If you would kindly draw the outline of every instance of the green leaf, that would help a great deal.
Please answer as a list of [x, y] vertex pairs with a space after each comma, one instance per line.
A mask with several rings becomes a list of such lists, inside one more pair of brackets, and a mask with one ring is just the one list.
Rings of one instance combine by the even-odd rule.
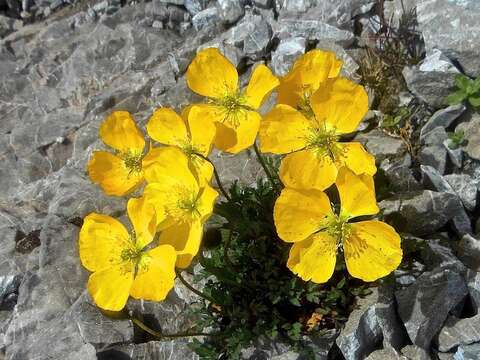
[[469, 103], [474, 107], [480, 107], [480, 95], [476, 95], [478, 96], [470, 96], [468, 99]]
[[478, 77], [473, 81], [473, 85], [472, 85], [475, 91], [475, 92], [480, 91], [480, 76]]
[[455, 83], [459, 89], [461, 89], [465, 91], [466, 92], [468, 87], [471, 82], [471, 79], [468, 77], [462, 74], [459, 74], [455, 76]]
[[460, 90], [448, 95], [446, 99], [446, 100], [449, 105], [454, 105], [458, 104], [462, 102], [467, 98], [467, 94], [464, 91]]

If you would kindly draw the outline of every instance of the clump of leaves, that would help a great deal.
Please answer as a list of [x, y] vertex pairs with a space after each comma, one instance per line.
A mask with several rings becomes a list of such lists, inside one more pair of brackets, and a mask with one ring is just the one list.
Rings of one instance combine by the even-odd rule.
[[480, 107], [480, 77], [473, 79], [461, 74], [455, 75], [455, 83], [458, 89], [458, 90], [451, 94], [446, 99], [449, 105], [453, 105], [465, 102], [466, 101], [475, 108]]
[[449, 137], [448, 145], [450, 149], [456, 149], [461, 146], [462, 146], [465, 141], [465, 135], [464, 131], [460, 130], [456, 130], [458, 131], [448, 133], [448, 139]]
[[203, 291], [214, 303], [205, 302], [198, 308], [194, 310], [200, 321], [197, 325], [216, 334], [204, 342], [194, 341], [191, 347], [204, 359], [239, 359], [241, 351], [259, 339], [275, 340], [284, 342], [295, 348], [307, 358], [312, 358], [313, 353], [302, 340], [303, 335], [327, 329], [339, 328], [353, 308], [356, 296], [368, 293], [368, 288], [360, 281], [348, 276], [343, 260], [339, 260], [335, 274], [329, 282], [322, 285], [303, 281], [292, 273], [286, 266], [290, 245], [278, 239], [273, 220], [273, 206], [278, 193], [270, 181], [261, 180], [253, 187], [243, 187], [236, 184], [230, 188], [230, 199], [219, 204], [215, 212], [227, 221], [210, 231], [207, 243], [211, 248], [199, 258], [203, 269], [196, 277], [196, 283], [205, 283]]

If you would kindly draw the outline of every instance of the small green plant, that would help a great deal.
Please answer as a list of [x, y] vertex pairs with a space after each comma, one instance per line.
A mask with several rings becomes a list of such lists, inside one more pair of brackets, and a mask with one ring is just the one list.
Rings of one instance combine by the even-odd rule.
[[455, 83], [458, 89], [458, 90], [448, 96], [446, 100], [449, 105], [453, 105], [461, 103], [468, 101], [469, 104], [475, 108], [480, 107], [480, 76], [475, 79], [471, 79], [464, 75], [460, 74], [455, 76]]
[[457, 131], [448, 133], [449, 143], [448, 145], [450, 149], [456, 149], [461, 146], [462, 146], [465, 141], [465, 136], [464, 131], [460, 130]]

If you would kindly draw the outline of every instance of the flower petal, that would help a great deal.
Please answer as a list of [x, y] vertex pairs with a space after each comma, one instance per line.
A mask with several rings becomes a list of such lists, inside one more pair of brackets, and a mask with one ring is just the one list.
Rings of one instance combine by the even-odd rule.
[[186, 108], [182, 114], [182, 115], [188, 124], [191, 140], [191, 144], [198, 152], [204, 156], [208, 156], [211, 150], [214, 140], [216, 132], [216, 128], [213, 119], [212, 121], [211, 106], [202, 106], [194, 105]]
[[287, 155], [282, 160], [280, 168], [280, 178], [285, 186], [298, 189], [307, 189], [311, 188], [319, 190], [323, 190], [331, 186], [335, 181], [337, 174], [337, 168], [330, 158], [327, 156], [320, 157], [316, 154], [314, 149], [309, 149], [296, 152]]
[[130, 171], [125, 165], [124, 161], [118, 157], [108, 152], [102, 151], [95, 151], [92, 155], [87, 166], [89, 176], [93, 183], [95, 183], [99, 185], [107, 195], [123, 196], [134, 190], [143, 180], [143, 173], [141, 172]]
[[176, 266], [180, 268], [187, 268], [190, 264], [194, 256], [198, 253], [203, 235], [203, 227], [200, 221], [195, 221], [191, 222], [179, 222], [163, 230], [160, 236], [159, 243], [162, 244], [167, 244], [173, 246], [177, 253]]
[[170, 291], [174, 287], [175, 273], [176, 252], [173, 247], [169, 245], [160, 245], [145, 253], [143, 262], [139, 268], [131, 287], [130, 294], [133, 298], [151, 301], [161, 301], [165, 299]]
[[99, 307], [105, 310], [114, 311], [119, 311], [123, 309], [128, 299], [130, 290], [133, 280], [133, 273], [134, 267], [132, 262], [126, 262], [96, 272], [91, 275], [88, 281], [87, 288], [95, 303]]
[[84, 219], [79, 235], [79, 253], [82, 264], [85, 268], [92, 272], [110, 267], [120, 260], [122, 250], [130, 247], [129, 233], [122, 223], [115, 219], [109, 216], [95, 213], [89, 213]]
[[245, 91], [247, 105], [256, 110], [260, 107], [270, 94], [279, 84], [278, 78], [274, 76], [270, 69], [266, 65], [261, 64], [256, 66], [251, 76], [250, 81]]
[[150, 243], [153, 239], [156, 232], [157, 222], [161, 217], [157, 215], [155, 209], [152, 204], [148, 202], [146, 198], [142, 196], [143, 197], [129, 199], [127, 206], [127, 210], [129, 218], [133, 226], [135, 233], [137, 248], [141, 249]]
[[349, 133], [355, 131], [360, 122], [368, 111], [368, 96], [363, 86], [357, 84], [345, 78], [328, 79], [311, 97], [311, 105], [318, 120], [320, 121], [324, 120], [330, 127], [335, 129], [338, 134]]
[[162, 144], [182, 147], [185, 144], [189, 143], [189, 139], [185, 122], [172, 108], [158, 108], [150, 118], [146, 126], [148, 135], [156, 141]]
[[212, 178], [214, 171], [214, 166], [208, 161], [200, 157], [193, 155], [190, 160], [193, 168], [192, 169], [196, 176], [197, 177], [199, 186], [202, 187], [209, 183]]
[[304, 117], [301, 113], [290, 106], [279, 104], [264, 116], [259, 128], [260, 146], [261, 152], [268, 152], [278, 154], [283, 154], [302, 149], [307, 145], [307, 138], [310, 134], [311, 122]]
[[339, 169], [336, 181], [336, 186], [339, 193], [341, 204], [341, 213], [349, 218], [366, 215], [373, 215], [378, 213], [379, 211], [376, 200], [374, 182], [372, 176], [364, 174], [362, 175], [356, 175], [346, 167], [343, 167]]
[[145, 145], [145, 141], [143, 135], [136, 125], [134, 120], [128, 111], [115, 111], [108, 116], [100, 126], [99, 135], [105, 144], [121, 152], [126, 152], [130, 151], [139, 153], [143, 152]]
[[199, 198], [198, 211], [200, 215], [200, 221], [203, 223], [209, 218], [213, 211], [214, 205], [217, 198], [219, 194], [214, 188], [207, 184], [203, 187], [205, 188], [201, 189], [201, 193]]
[[216, 123], [216, 132], [215, 145], [218, 149], [235, 154], [253, 145], [255, 141], [260, 125], [261, 117], [257, 112], [241, 110], [243, 111], [239, 115], [238, 124], [232, 125], [228, 122], [223, 123], [219, 122]]
[[289, 258], [287, 263], [287, 267], [305, 281], [312, 281], [316, 283], [325, 283], [330, 279], [334, 271], [336, 260], [336, 240], [326, 232], [320, 232], [310, 236], [306, 240], [293, 244], [289, 254]]
[[351, 224], [351, 235], [345, 240], [343, 245], [346, 263], [349, 273], [354, 277], [367, 281], [374, 281], [389, 274], [399, 266], [402, 258], [402, 250], [400, 244], [400, 237], [392, 227], [386, 223], [374, 220], [375, 221], [364, 221]]
[[339, 160], [342, 163], [356, 174], [367, 174], [372, 176], [376, 173], [377, 169], [375, 163], [375, 158], [369, 153], [365, 150], [361, 143], [354, 142], [349, 143], [336, 143], [344, 150], [343, 154]]
[[238, 74], [234, 65], [220, 53], [218, 49], [214, 48], [208, 48], [198, 52], [196, 56], [188, 67], [186, 76], [188, 87], [193, 91], [200, 95], [212, 98], [220, 98], [228, 94], [235, 93], [238, 87]]
[[332, 213], [330, 202], [326, 194], [317, 190], [297, 190], [288, 188], [284, 188], [275, 203], [274, 210], [274, 220], [277, 232], [280, 238], [287, 242], [295, 242], [304, 240], [312, 234], [324, 227], [323, 222], [326, 216]]
[[308, 52], [297, 59], [288, 74], [284, 77], [280, 79], [280, 84], [278, 88], [278, 104], [286, 104], [296, 108], [302, 101], [304, 94], [311, 94], [319, 88], [320, 84], [328, 78], [332, 78], [338, 76], [342, 65], [341, 61], [337, 59], [335, 53], [327, 51], [317, 50], [316, 49]]

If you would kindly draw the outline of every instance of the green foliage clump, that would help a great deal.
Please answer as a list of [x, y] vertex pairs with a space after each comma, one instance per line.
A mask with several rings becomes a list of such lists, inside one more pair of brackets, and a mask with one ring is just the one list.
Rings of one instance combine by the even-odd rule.
[[259, 180], [254, 187], [244, 187], [234, 184], [229, 191], [230, 199], [221, 202], [214, 211], [226, 220], [209, 231], [204, 243], [209, 249], [199, 257], [203, 269], [195, 278], [197, 284], [204, 283], [203, 293], [212, 300], [213, 304], [206, 301], [194, 310], [199, 321], [197, 325], [202, 330], [207, 329], [215, 334], [202, 342], [195, 339], [191, 347], [204, 359], [239, 359], [241, 351], [259, 339], [283, 341], [311, 359], [314, 354], [302, 340], [303, 335], [340, 327], [354, 306], [354, 300], [356, 296], [368, 293], [368, 288], [360, 281], [348, 276], [343, 260], [338, 259], [337, 270], [329, 282], [321, 285], [301, 280], [286, 267], [290, 245], [277, 237], [273, 220], [273, 206], [278, 194], [271, 181]]
[[449, 148], [453, 149], [457, 149], [458, 147], [462, 146], [465, 141], [465, 135], [464, 131], [460, 130], [456, 130], [455, 132], [449, 132], [448, 134], [449, 142], [448, 144]]
[[453, 105], [465, 102], [466, 100], [474, 108], [480, 107], [480, 76], [475, 79], [471, 79], [464, 75], [460, 74], [455, 76], [455, 83], [458, 89], [458, 90], [448, 96], [446, 100], [449, 105]]

